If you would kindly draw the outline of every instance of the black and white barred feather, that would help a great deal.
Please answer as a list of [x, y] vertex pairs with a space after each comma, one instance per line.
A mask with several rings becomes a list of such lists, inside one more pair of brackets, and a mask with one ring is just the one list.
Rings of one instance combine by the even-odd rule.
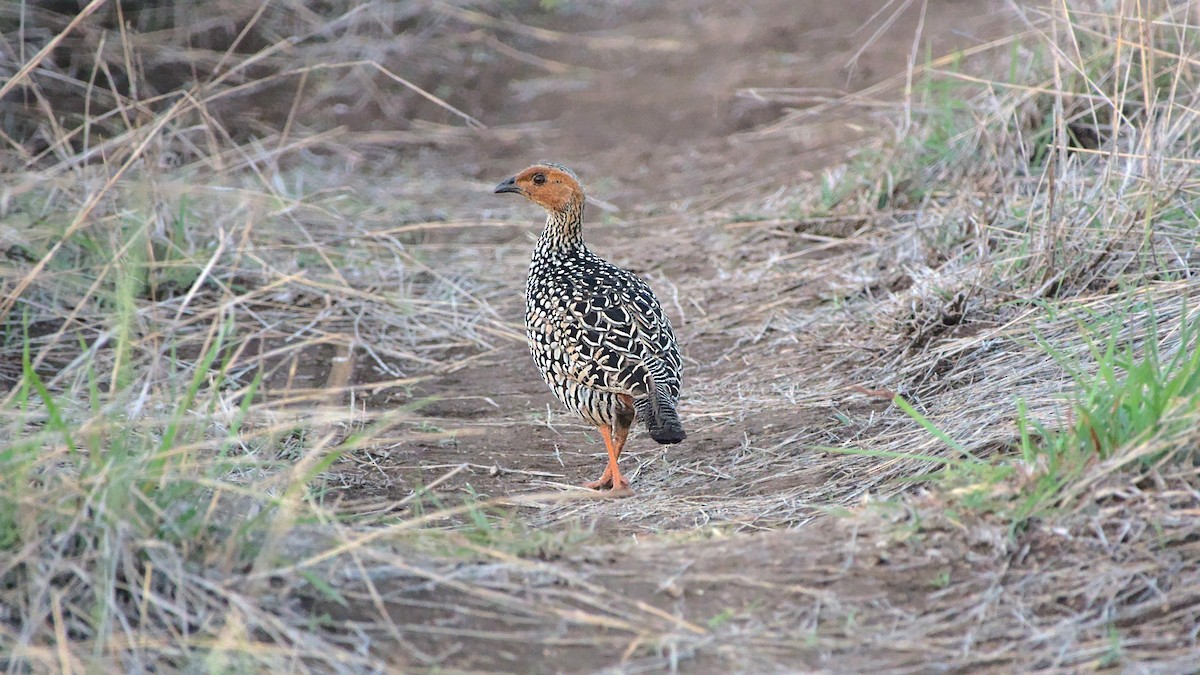
[[[597, 426], [629, 426], [634, 419], [645, 423], [651, 437], [660, 443], [678, 443], [686, 437], [677, 413], [681, 384], [682, 363], [671, 324], [650, 287], [641, 278], [598, 257], [585, 246], [582, 236], [583, 198], [582, 191], [562, 211], [551, 211], [533, 254], [527, 284], [526, 328], [533, 360], [545, 381], [565, 407]], [[564, 166], [545, 164], [573, 175]], [[632, 399], [634, 410], [629, 410], [628, 399]]]

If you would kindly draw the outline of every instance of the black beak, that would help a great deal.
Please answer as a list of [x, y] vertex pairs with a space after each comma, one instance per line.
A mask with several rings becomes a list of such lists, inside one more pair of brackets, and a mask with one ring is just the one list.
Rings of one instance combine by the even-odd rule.
[[516, 177], [514, 176], [497, 185], [493, 193], [520, 193], [521, 189], [515, 184]]

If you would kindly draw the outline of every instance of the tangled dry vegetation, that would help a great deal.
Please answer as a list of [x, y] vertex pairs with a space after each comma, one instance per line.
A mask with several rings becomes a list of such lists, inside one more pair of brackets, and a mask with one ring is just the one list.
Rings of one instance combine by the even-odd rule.
[[[680, 304], [695, 342], [718, 346], [687, 400], [694, 428], [715, 433], [763, 410], [775, 416], [727, 457], [691, 456], [649, 478], [676, 486], [618, 506], [559, 489], [450, 504], [432, 485], [385, 503], [339, 502], [336, 462], [423, 430], [413, 385], [519, 337], [503, 280], [480, 269], [473, 248], [430, 245], [424, 234], [460, 224], [430, 221], [417, 188], [402, 200], [354, 179], [356, 165], [381, 158], [380, 143], [439, 145], [470, 142], [482, 101], [440, 96], [421, 85], [471, 68], [481, 52], [507, 48], [488, 31], [503, 22], [456, 3], [265, 3], [239, 14], [169, 3], [121, 16], [119, 4], [94, 0], [75, 16], [12, 3], [1, 9], [4, 135], [0, 399], [0, 652], [9, 671], [206, 669], [221, 670], [555, 669], [537, 661], [548, 653], [576, 658], [580, 668], [916, 669], [931, 662], [1004, 670], [1146, 667], [1185, 671], [1200, 658], [1200, 492], [1196, 456], [1200, 385], [1197, 259], [1200, 147], [1200, 13], [1189, 3], [1095, 3], [1020, 11], [1020, 32], [954, 57], [924, 59], [905, 78], [861, 95], [798, 110], [762, 133], [776, 133], [898, 91], [885, 114], [898, 133], [871, 143], [813, 187], [774, 190], [731, 211], [702, 213], [678, 237], [724, 246], [723, 277], [689, 281], [692, 297], [737, 296], [711, 312]], [[637, 547], [589, 545], [578, 514], [618, 510], [649, 539]], [[316, 109], [339, 110], [344, 126], [310, 127]], [[401, 405], [363, 404], [378, 392], [394, 392]]]
[[[339, 530], [324, 502], [320, 474], [341, 455], [405, 420], [413, 405], [370, 411], [346, 406], [351, 352], [361, 349], [376, 366], [373, 387], [402, 390], [414, 381], [413, 370], [511, 334], [480, 299], [491, 291], [432, 269], [412, 245], [423, 226], [402, 202], [324, 186], [344, 184], [354, 162], [383, 143], [435, 145], [463, 137], [472, 118], [386, 68], [414, 48], [444, 41], [434, 16], [398, 3], [259, 3], [163, 3], [132, 11], [132, 4], [96, 1], [75, 15], [21, 2], [0, 7], [4, 30], [0, 113], [5, 119], [0, 238], [3, 411], [0, 642], [7, 670], [144, 670], [198, 663], [215, 670], [273, 665], [358, 670], [382, 661], [351, 646], [359, 639], [318, 628], [306, 608], [273, 593], [271, 579], [289, 541], [312, 525], [326, 542]], [[415, 95], [403, 98], [406, 106], [442, 108], [455, 123], [410, 129], [397, 97], [380, 92], [380, 82], [398, 81]], [[309, 127], [338, 117], [310, 113], [326, 107], [352, 117], [360, 111], [338, 107], [371, 107], [361, 118], [390, 120], [388, 134], [365, 127]]]

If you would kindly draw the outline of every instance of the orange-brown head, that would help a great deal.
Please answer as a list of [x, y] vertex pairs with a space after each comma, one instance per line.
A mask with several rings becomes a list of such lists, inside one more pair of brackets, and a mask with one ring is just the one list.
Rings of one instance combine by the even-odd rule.
[[551, 213], [564, 213], [571, 210], [572, 206], [582, 204], [584, 197], [584, 191], [576, 175], [564, 165], [548, 162], [539, 162], [526, 169], [496, 186], [494, 193], [518, 193], [538, 204]]

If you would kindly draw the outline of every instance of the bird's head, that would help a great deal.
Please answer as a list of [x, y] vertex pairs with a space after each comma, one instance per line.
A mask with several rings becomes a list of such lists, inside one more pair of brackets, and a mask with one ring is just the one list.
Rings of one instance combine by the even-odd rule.
[[568, 168], [559, 164], [548, 162], [539, 162], [497, 185], [494, 193], [518, 193], [538, 204], [551, 213], [560, 213], [568, 211], [573, 203], [582, 202], [584, 193], [577, 176]]

